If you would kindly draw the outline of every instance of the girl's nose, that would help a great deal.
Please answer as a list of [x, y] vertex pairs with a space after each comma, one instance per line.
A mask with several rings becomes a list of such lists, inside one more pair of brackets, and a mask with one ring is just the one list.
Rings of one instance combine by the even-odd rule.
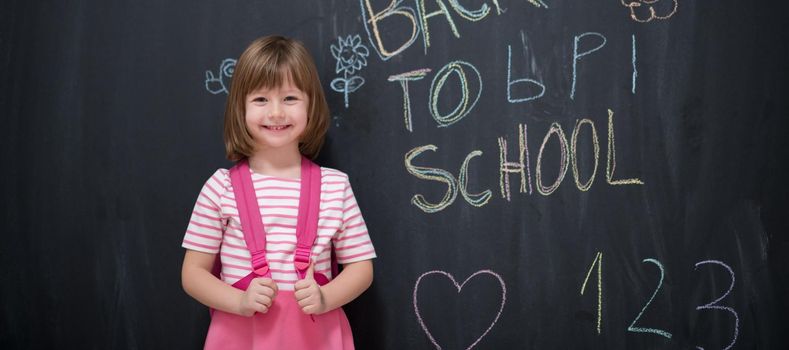
[[282, 105], [278, 102], [272, 102], [270, 110], [269, 117], [274, 118], [279, 118], [283, 117], [283, 109]]

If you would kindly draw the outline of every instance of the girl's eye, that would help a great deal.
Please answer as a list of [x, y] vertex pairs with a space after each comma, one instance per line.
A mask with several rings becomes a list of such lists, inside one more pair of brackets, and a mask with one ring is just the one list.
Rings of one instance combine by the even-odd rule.
[[288, 96], [284, 99], [287, 101], [294, 101], [298, 100], [298, 97], [294, 96]]
[[265, 102], [268, 100], [264, 97], [257, 97], [253, 99], [253, 102]]

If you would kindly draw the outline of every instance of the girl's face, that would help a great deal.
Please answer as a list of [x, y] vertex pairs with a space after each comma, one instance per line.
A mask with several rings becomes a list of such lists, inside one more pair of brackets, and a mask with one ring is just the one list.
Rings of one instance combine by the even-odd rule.
[[308, 109], [309, 103], [308, 96], [288, 80], [279, 87], [266, 89], [262, 88], [254, 91], [247, 95], [245, 102], [246, 111], [245, 118], [247, 127], [257, 145], [257, 150], [279, 150], [293, 147], [298, 151], [299, 138], [305, 129], [308, 121]]

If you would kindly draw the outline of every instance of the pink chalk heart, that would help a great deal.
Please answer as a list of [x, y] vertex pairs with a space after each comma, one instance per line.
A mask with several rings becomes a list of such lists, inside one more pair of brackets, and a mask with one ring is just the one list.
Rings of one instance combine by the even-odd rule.
[[477, 345], [481, 340], [494, 326], [502, 313], [506, 300], [506, 287], [502, 278], [494, 272], [489, 270], [483, 270], [477, 271], [460, 284], [455, 279], [452, 275], [446, 272], [438, 270], [423, 273], [417, 280], [414, 288], [413, 297], [413, 303], [415, 312], [420, 325], [434, 346], [438, 349], [442, 349], [433, 336], [426, 325], [420, 313], [417, 300], [418, 291], [422, 279], [430, 275], [442, 275], [450, 280], [454, 285], [457, 290], [457, 293], [460, 294], [464, 285], [473, 278], [479, 275], [486, 274], [495, 277], [499, 282], [502, 293], [500, 306], [495, 317], [485, 331], [470, 345], [466, 349], [470, 349]]

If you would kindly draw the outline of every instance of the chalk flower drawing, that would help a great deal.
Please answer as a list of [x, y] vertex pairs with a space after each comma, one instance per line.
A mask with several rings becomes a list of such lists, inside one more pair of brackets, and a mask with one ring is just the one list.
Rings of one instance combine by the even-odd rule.
[[235, 59], [227, 58], [221, 62], [216, 78], [213, 72], [209, 71], [205, 71], [205, 86], [208, 91], [213, 94], [225, 93], [229, 93], [229, 84], [234, 72], [236, 61]]
[[338, 45], [332, 44], [330, 47], [333, 57], [337, 60], [335, 72], [344, 76], [336, 78], [330, 84], [333, 90], [344, 94], [345, 107], [348, 108], [348, 95], [357, 90], [363, 85], [365, 81], [362, 77], [352, 75], [356, 72], [361, 70], [367, 64], [367, 58], [369, 55], [369, 50], [362, 43], [359, 34], [353, 36], [349, 35], [344, 39], [338, 36]]
[[631, 18], [635, 21], [643, 23], [649, 22], [655, 19], [666, 20], [676, 13], [678, 5], [678, 0], [639, 0], [635, 1], [629, 0], [620, 0], [622, 5], [629, 8], [631, 13]]

